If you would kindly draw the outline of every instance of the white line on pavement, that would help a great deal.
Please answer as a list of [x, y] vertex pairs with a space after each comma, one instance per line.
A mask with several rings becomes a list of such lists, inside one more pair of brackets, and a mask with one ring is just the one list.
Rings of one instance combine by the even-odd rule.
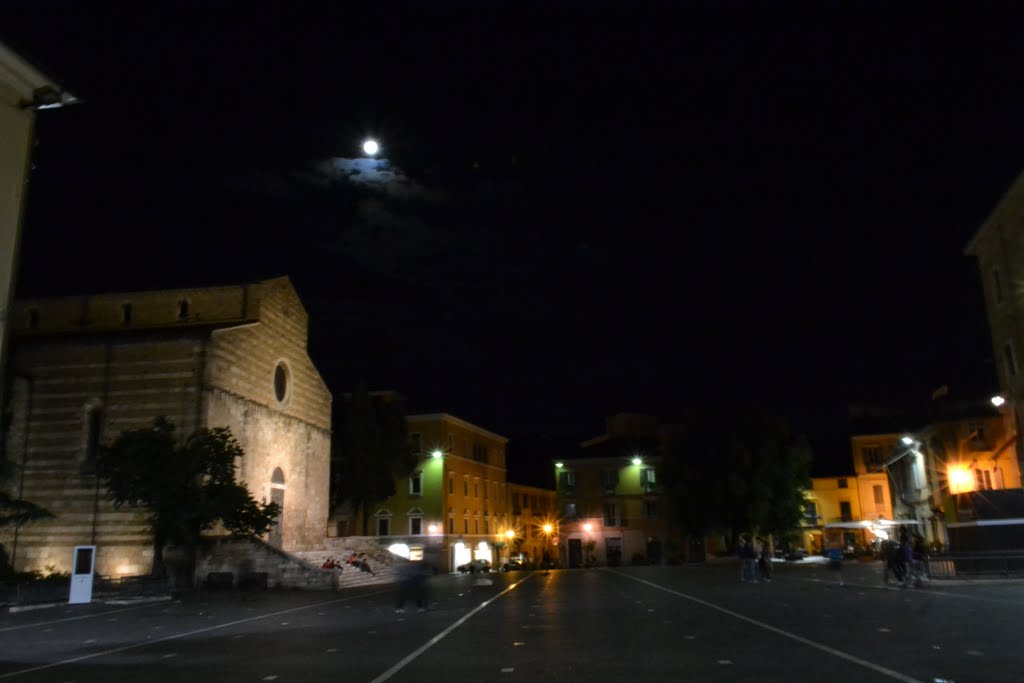
[[514, 589], [532, 577], [535, 573], [531, 573], [523, 579], [511, 585], [494, 597], [485, 601], [455, 622], [416, 650], [411, 653], [393, 666], [371, 681], [371, 683], [382, 683], [387, 680], [453, 631], [491, 603], [495, 601]]
[[[1010, 604], [1024, 604], [1018, 601], [1003, 599], [990, 598], [951, 592], [943, 590], [937, 590], [931, 587], [919, 589], [907, 589], [897, 585], [882, 585], [845, 582], [845, 587], [863, 588], [901, 592], [902, 591], [908, 594], [931, 595], [949, 597], [992, 603], [1003, 605]], [[798, 581], [836, 587], [835, 582], [823, 579], [788, 576], [779, 578], [783, 581]]]
[[322, 606], [340, 603], [390, 592], [382, 590], [355, 596], [316, 603], [280, 611], [251, 617], [182, 633], [176, 634], [153, 640], [148, 640], [125, 646], [80, 656], [16, 671], [0, 674], [0, 680], [76, 662], [147, 646], [221, 629], [240, 624]]
[[728, 615], [777, 634], [804, 644], [885, 675], [905, 683], [924, 683], [919, 680], [873, 663], [842, 651], [806, 638], [725, 608], [710, 602], [616, 570], [606, 570], [610, 572], [669, 593]]
[[147, 603], [121, 609], [71, 617], [47, 621], [37, 622], [8, 627], [0, 628], [0, 632], [14, 631], [67, 622], [81, 620], [91, 618], [108, 616], [110, 615], [152, 606], [154, 604], [158, 604], [163, 605], [163, 603]]

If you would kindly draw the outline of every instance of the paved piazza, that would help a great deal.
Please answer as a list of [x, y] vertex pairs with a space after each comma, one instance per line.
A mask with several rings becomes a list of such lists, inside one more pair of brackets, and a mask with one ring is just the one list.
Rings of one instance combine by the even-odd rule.
[[106, 683], [110, 681], [213, 682], [493, 681], [926, 681], [1016, 681], [1024, 674], [1024, 582], [942, 582], [925, 589], [903, 589], [883, 586], [877, 565], [850, 563], [843, 570], [844, 587], [838, 586], [836, 572], [813, 563], [776, 564], [772, 583], [740, 584], [735, 562], [696, 567], [646, 567], [434, 577], [430, 583], [432, 606], [426, 613], [394, 613], [395, 587], [342, 593], [267, 592], [243, 597], [236, 593], [194, 592], [176, 600], [144, 604], [66, 606], [0, 615], [0, 682]]

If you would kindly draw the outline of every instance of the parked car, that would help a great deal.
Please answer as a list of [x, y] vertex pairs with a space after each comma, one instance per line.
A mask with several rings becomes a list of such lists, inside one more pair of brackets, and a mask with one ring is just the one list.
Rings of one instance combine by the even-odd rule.
[[524, 569], [524, 565], [522, 561], [516, 559], [512, 559], [502, 565], [502, 571], [508, 572], [511, 571], [519, 571]]
[[475, 573], [480, 572], [487, 573], [491, 571], [491, 566], [489, 561], [485, 559], [479, 559], [477, 560], [473, 560], [456, 568], [460, 573]]

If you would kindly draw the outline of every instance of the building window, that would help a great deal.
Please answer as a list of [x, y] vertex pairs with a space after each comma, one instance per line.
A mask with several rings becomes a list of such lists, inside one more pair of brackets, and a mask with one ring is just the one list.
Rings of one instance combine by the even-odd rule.
[[449, 494], [453, 494], [454, 492], [454, 476], [450, 476], [449, 479], [449, 485], [448, 490], [449, 488]]
[[410, 535], [422, 535], [422, 517], [412, 517], [409, 521], [410, 525], [409, 530]]
[[1004, 299], [1003, 287], [1000, 270], [997, 266], [992, 269], [992, 275], [993, 293], [996, 303], [1003, 303]]
[[489, 496], [490, 481], [486, 480], [484, 482], [484, 501], [488, 500]]
[[838, 488], [843, 489], [848, 488], [848, 480], [845, 478], [840, 478], [837, 480], [837, 484]]
[[36, 308], [31, 308], [27, 310], [27, 325], [29, 329], [35, 329], [38, 327], [40, 318], [39, 314], [39, 310]]
[[124, 325], [130, 325], [132, 321], [132, 317], [133, 309], [131, 303], [123, 303], [121, 306], [121, 323]]
[[189, 316], [189, 303], [187, 299], [182, 299], [178, 301], [177, 308], [177, 318], [180, 320], [186, 320]]
[[377, 536], [389, 536], [389, 524], [390, 520], [386, 517], [382, 517], [377, 519]]
[[874, 501], [877, 506], [884, 506], [884, 500], [883, 487], [880, 485], [873, 485], [873, 491]]
[[992, 481], [991, 472], [988, 470], [975, 469], [976, 487], [977, 490], [990, 490], [993, 488]]
[[601, 470], [601, 477], [602, 485], [605, 491], [614, 491], [618, 484], [619, 480], [619, 474], [618, 470], [610, 469]]
[[418, 454], [422, 452], [421, 433], [411, 433], [409, 439], [410, 437], [410, 449], [413, 454]]
[[479, 498], [479, 486], [478, 482], [474, 481], [474, 496], [475, 498]]
[[575, 519], [577, 516], [577, 507], [575, 503], [565, 503], [565, 512], [564, 516], [568, 519]]
[[464, 533], [467, 534], [469, 533], [469, 521], [468, 519], [464, 519]]
[[603, 506], [604, 522], [605, 526], [616, 526], [617, 522], [616, 508], [616, 504], [612, 503], [605, 503]]
[[96, 470], [97, 457], [99, 448], [102, 423], [102, 409], [98, 404], [92, 403], [86, 406], [84, 418], [84, 438], [81, 470], [82, 474], [94, 474]]
[[573, 471], [563, 471], [559, 473], [559, 488], [566, 489], [570, 489], [574, 488], [576, 483], [575, 474]]
[[870, 444], [861, 447], [861, 453], [863, 462], [866, 468], [870, 469], [878, 466], [882, 464], [882, 459], [881, 446], [877, 444]]
[[289, 398], [290, 382], [290, 373], [286, 364], [282, 361], [276, 365], [273, 380], [274, 393], [276, 398], [279, 403], [283, 403]]
[[848, 501], [840, 501], [840, 514], [842, 522], [848, 522], [853, 521], [852, 516], [851, 503]]
[[473, 459], [478, 462], [485, 463], [487, 462], [488, 456], [487, 448], [485, 445], [475, 444], [473, 446]]
[[468, 496], [468, 480], [464, 478], [464, 496]]
[[1017, 373], [1017, 365], [1012, 342], [1007, 341], [1004, 346], [1004, 360], [1007, 377], [1011, 380]]
[[453, 435], [449, 434], [447, 441], [447, 448], [448, 452], [454, 452], [454, 439]]
[[657, 519], [659, 515], [658, 506], [658, 502], [653, 500], [645, 500], [643, 505], [644, 517], [647, 519]]
[[474, 532], [475, 534], [479, 534], [479, 521], [478, 519], [474, 519]]
[[817, 505], [813, 502], [806, 502], [804, 506], [804, 523], [811, 526], [816, 526], [818, 522], [817, 511]]
[[448, 532], [449, 534], [453, 534], [455, 533], [454, 528], [454, 518], [450, 517], [448, 521]]
[[410, 487], [409, 491], [412, 496], [422, 496], [422, 473], [415, 473], [410, 478]]

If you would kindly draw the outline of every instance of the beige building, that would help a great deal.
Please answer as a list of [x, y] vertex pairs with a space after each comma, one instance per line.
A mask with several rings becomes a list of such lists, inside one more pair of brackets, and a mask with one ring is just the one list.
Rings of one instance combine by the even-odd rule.
[[657, 481], [656, 470], [660, 449], [659, 431], [657, 421], [650, 416], [624, 413], [608, 417], [605, 434], [581, 443], [579, 451], [555, 462], [559, 524], [559, 551], [563, 566], [571, 568], [590, 565], [661, 564], [665, 559], [669, 533], [661, 491]]
[[44, 506], [57, 516], [54, 520], [27, 526], [2, 539], [17, 569], [68, 568], [74, 545], [97, 545], [97, 573], [112, 576], [141, 574], [149, 570], [152, 552], [142, 510], [113, 510], [93, 472], [97, 447], [125, 430], [149, 425], [157, 415], [171, 419], [183, 437], [200, 427], [229, 427], [246, 453], [238, 465], [238, 476], [254, 496], [282, 504], [282, 520], [266, 540], [286, 551], [322, 548], [328, 512], [331, 395], [307, 354], [307, 314], [287, 277], [247, 285], [81, 296], [17, 302], [13, 318], [17, 344], [10, 368], [14, 376], [13, 419], [7, 443], [9, 456], [24, 465], [18, 485], [23, 498]]
[[74, 102], [75, 98], [66, 92], [6, 46], [0, 43], [0, 408], [4, 405], [5, 385], [3, 381], [9, 334], [9, 309], [12, 297], [17, 263], [22, 211], [25, 200], [36, 112], [41, 109], [55, 108]]
[[[1020, 322], [1024, 315], [1024, 215], [1024, 173], [1015, 180], [965, 249], [968, 254], [976, 257], [981, 275], [986, 309], [993, 347], [997, 376], [1002, 398], [1006, 400], [1005, 408], [1010, 432], [1014, 435], [1020, 434], [1024, 418], [1024, 370], [1020, 364], [1024, 347], [1024, 326]], [[1021, 460], [1024, 451], [1015, 448], [1019, 471], [1024, 468]]]

